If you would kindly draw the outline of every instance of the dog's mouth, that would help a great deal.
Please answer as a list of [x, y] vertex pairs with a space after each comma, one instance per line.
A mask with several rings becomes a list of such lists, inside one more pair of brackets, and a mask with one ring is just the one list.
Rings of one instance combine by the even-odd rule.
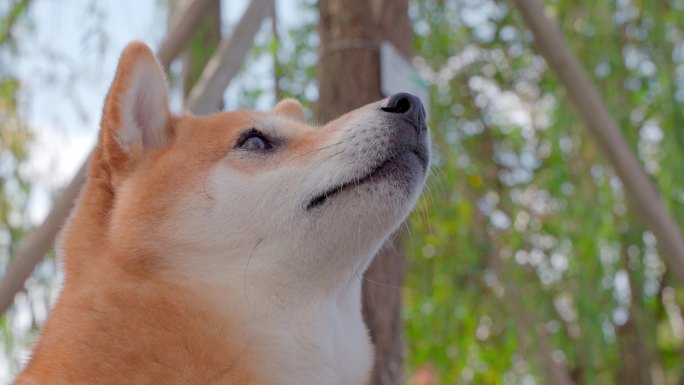
[[380, 163], [364, 176], [359, 179], [354, 179], [336, 186], [316, 196], [308, 202], [305, 208], [308, 211], [323, 204], [333, 197], [346, 190], [358, 187], [367, 183], [375, 181], [386, 175], [385, 170], [398, 158], [403, 155], [410, 154], [414, 155], [418, 160], [425, 171], [427, 169], [428, 159], [426, 153], [417, 148], [411, 148], [388, 157], [388, 158]]

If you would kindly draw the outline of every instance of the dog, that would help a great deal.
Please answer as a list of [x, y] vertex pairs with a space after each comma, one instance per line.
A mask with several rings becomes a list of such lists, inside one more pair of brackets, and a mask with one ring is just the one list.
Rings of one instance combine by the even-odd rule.
[[408, 216], [423, 189], [430, 162], [430, 137], [421, 100], [409, 94], [399, 94], [357, 109], [319, 128], [308, 125], [302, 105], [291, 98], [280, 101], [269, 113], [245, 110], [202, 116], [174, 115], [168, 110], [166, 77], [154, 54], [141, 42], [132, 42], [124, 49], [104, 106], [98, 142], [89, 162], [88, 179], [56, 246], [66, 274], [63, 289], [24, 371], [14, 380], [16, 385], [225, 384], [327, 384], [362, 385], [369, 381], [373, 360], [373, 351], [361, 312], [361, 276], [381, 245]]

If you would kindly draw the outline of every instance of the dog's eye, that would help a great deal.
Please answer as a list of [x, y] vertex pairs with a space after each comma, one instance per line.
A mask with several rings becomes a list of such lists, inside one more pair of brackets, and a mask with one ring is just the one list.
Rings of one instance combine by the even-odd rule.
[[241, 135], [237, 142], [236, 147], [246, 150], [251, 151], [261, 152], [270, 150], [272, 147], [271, 143], [265, 135], [256, 129], [252, 128]]

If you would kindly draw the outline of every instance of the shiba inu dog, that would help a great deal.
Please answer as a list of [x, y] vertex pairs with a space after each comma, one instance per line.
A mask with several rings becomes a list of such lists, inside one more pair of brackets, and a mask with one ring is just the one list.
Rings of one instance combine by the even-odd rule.
[[147, 46], [135, 41], [124, 50], [104, 107], [98, 143], [90, 161], [88, 180], [57, 244], [66, 274], [63, 290], [29, 362], [14, 384], [28, 385], [213, 384], [364, 384], [370, 376], [373, 353], [361, 312], [361, 275], [382, 243], [408, 215], [421, 193], [428, 168], [430, 139], [421, 102], [410, 94], [399, 94], [351, 112], [319, 128], [308, 126], [300, 103], [283, 99], [270, 112], [240, 111], [203, 116], [172, 116], [167, 105], [167, 85], [162, 69]]

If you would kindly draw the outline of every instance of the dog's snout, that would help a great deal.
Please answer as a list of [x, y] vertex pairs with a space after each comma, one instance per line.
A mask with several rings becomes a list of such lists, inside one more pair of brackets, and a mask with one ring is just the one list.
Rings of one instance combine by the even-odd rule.
[[418, 130], [425, 130], [425, 110], [423, 105], [419, 98], [409, 93], [397, 93], [388, 98], [387, 100], [381, 108], [382, 111], [400, 116], [405, 119], [414, 124]]

